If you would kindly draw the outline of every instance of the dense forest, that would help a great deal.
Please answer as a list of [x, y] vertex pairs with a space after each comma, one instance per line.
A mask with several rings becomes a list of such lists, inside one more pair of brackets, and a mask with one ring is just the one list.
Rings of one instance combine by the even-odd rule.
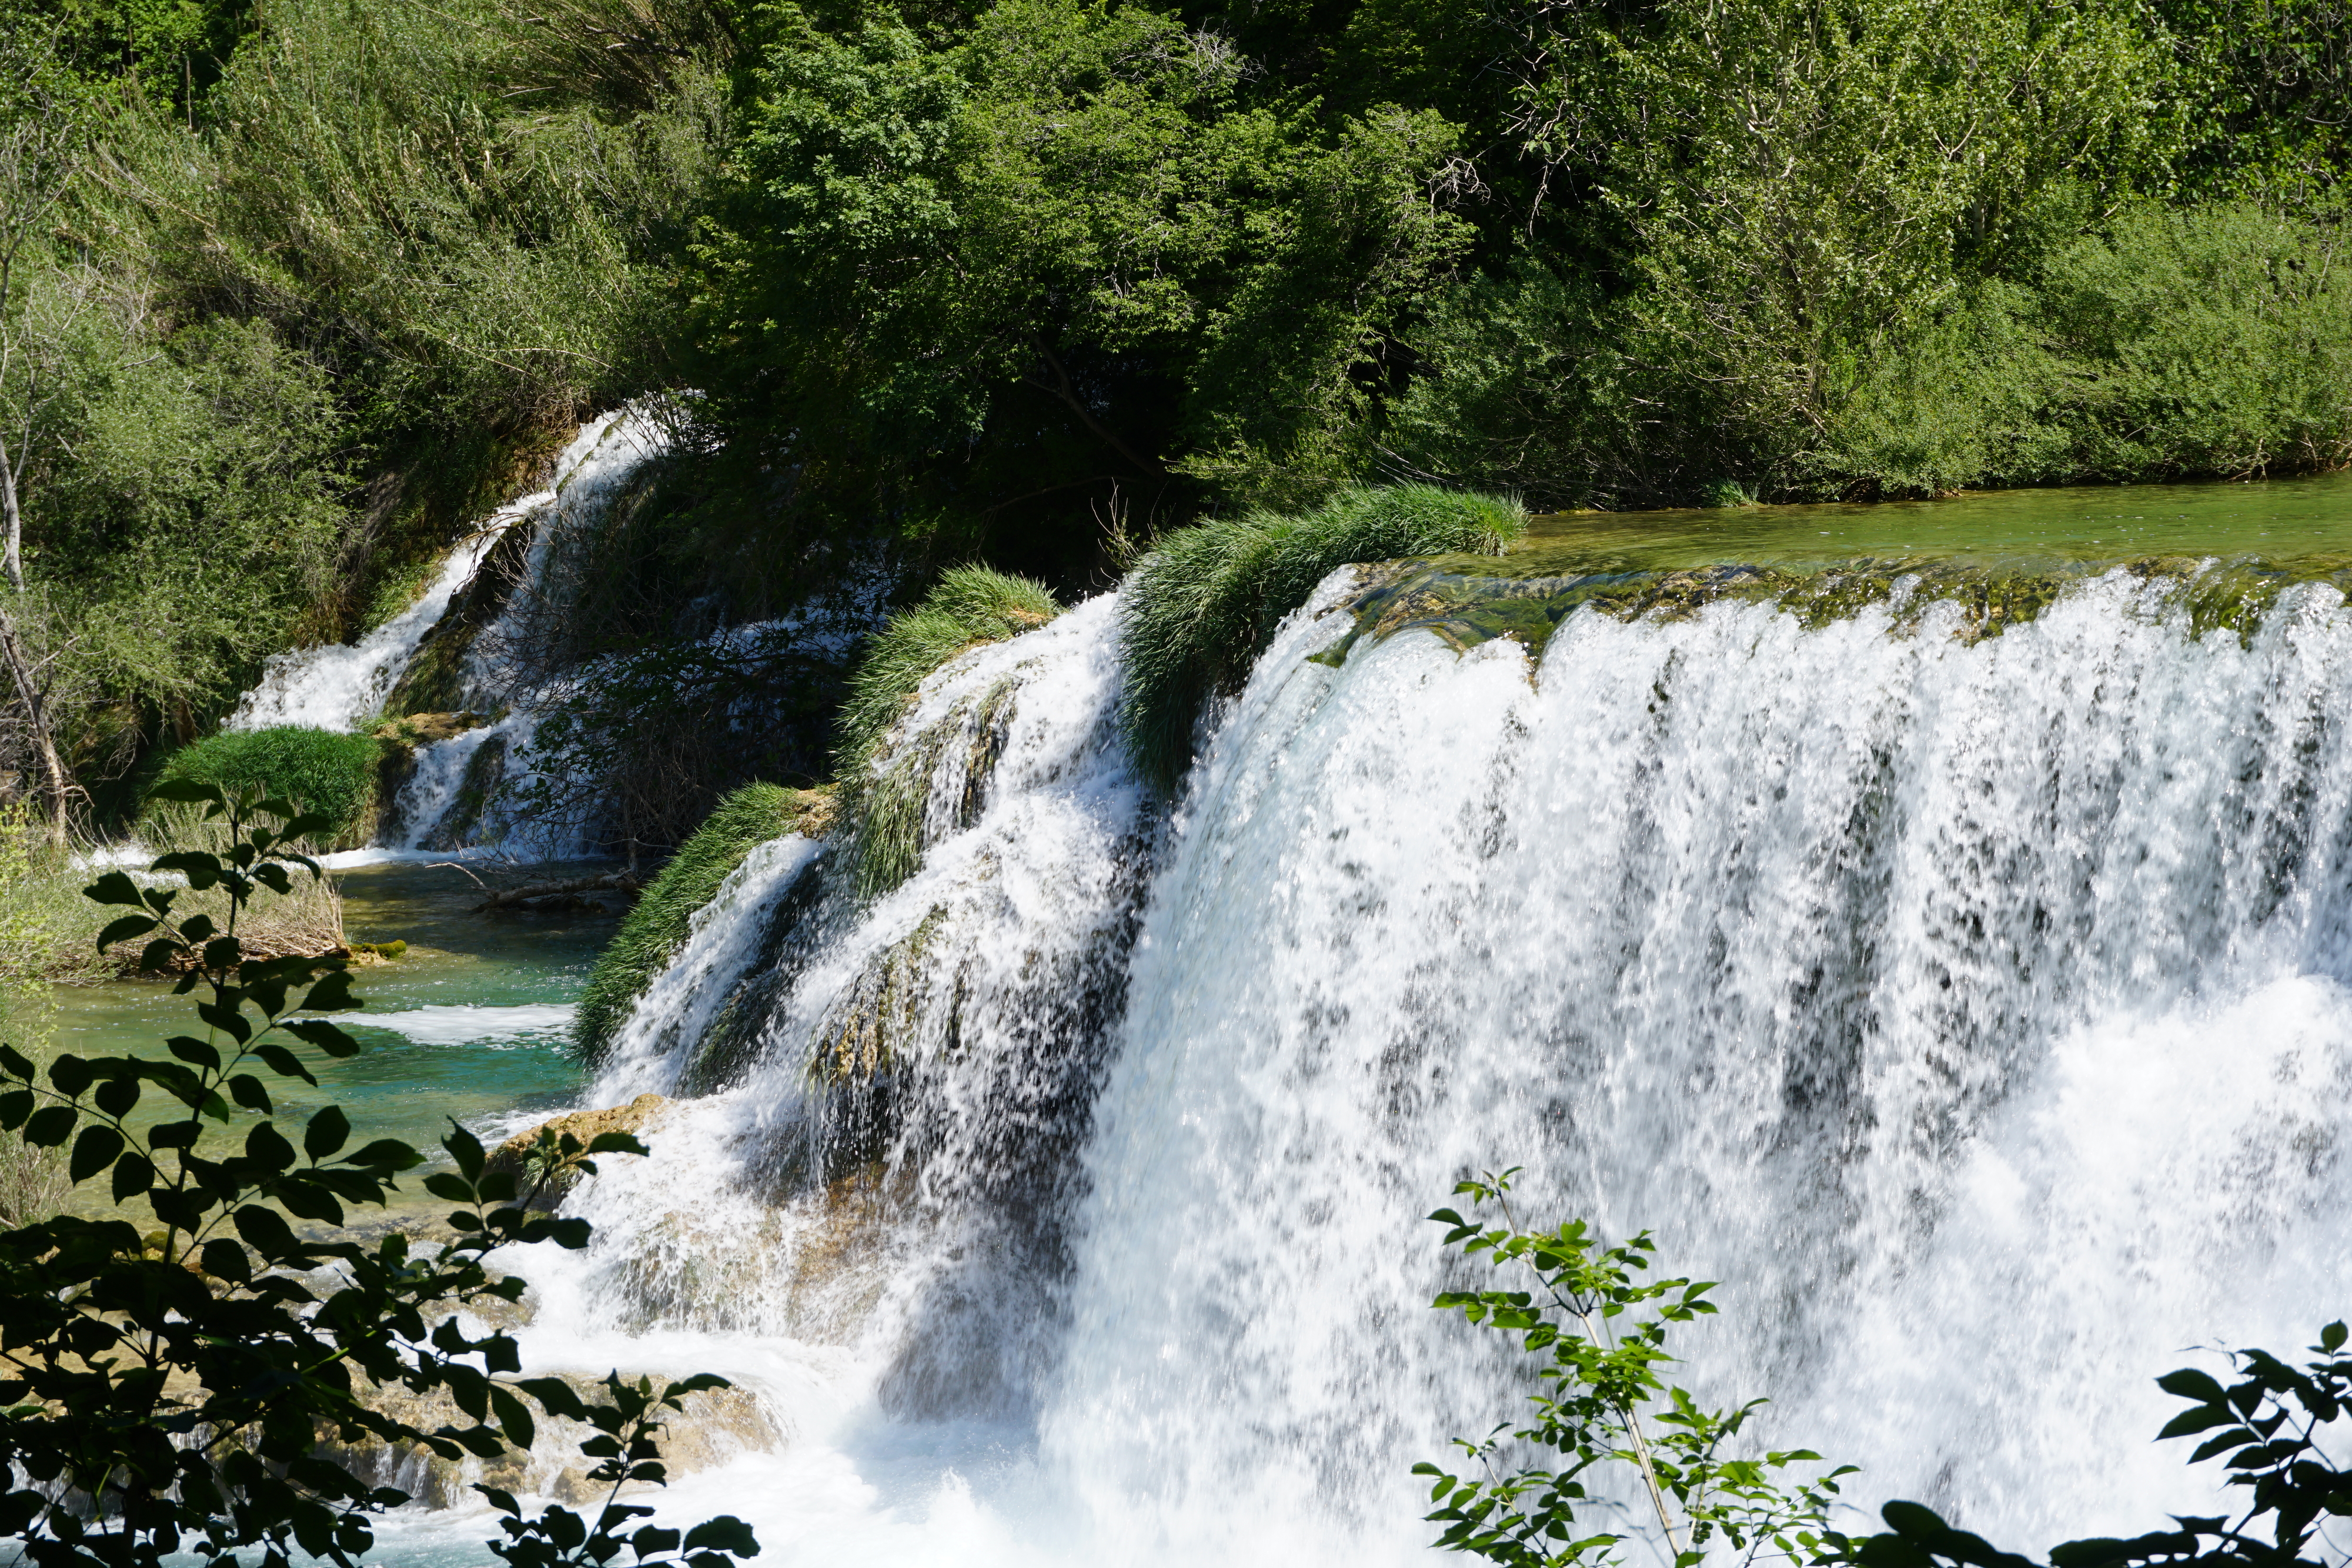
[[2352, 14], [2340, 0], [1178, 0], [1155, 5], [1066, 0], [12, 0], [0, 40], [0, 500], [5, 501], [6, 767], [23, 793], [103, 821], [167, 748], [207, 730], [275, 649], [354, 636], [404, 607], [466, 522], [526, 483], [586, 413], [653, 394], [677, 434], [663, 472], [600, 540], [583, 638], [650, 659], [718, 625], [770, 615], [848, 561], [893, 560], [910, 600], [941, 568], [979, 559], [1071, 591], [1107, 583], [1142, 538], [1221, 512], [1311, 509], [1354, 484], [1404, 481], [1517, 493], [1534, 509], [1927, 496], [1961, 487], [2310, 470], [2352, 462], [2352, 273], [2342, 255], [2352, 141]]

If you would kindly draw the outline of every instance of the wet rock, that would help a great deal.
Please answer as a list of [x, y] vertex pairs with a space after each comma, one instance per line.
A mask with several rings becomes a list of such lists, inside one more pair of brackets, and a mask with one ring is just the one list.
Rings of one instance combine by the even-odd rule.
[[[568, 1134], [584, 1148], [598, 1135], [614, 1131], [642, 1136], [671, 1103], [664, 1095], [642, 1093], [625, 1105], [572, 1113], [554, 1117], [507, 1140], [489, 1156], [488, 1170], [522, 1175], [535, 1150], [544, 1142], [551, 1152]], [[581, 1155], [558, 1161], [531, 1201], [537, 1207], [552, 1207], [579, 1180]]]
[[[478, 1506], [473, 1485], [483, 1484], [577, 1506], [602, 1501], [609, 1487], [589, 1480], [587, 1470], [594, 1461], [580, 1454], [580, 1443], [595, 1435], [595, 1428], [583, 1422], [541, 1414], [530, 1450], [511, 1450], [497, 1458], [442, 1459], [424, 1448], [370, 1440], [348, 1444], [330, 1438], [316, 1452], [373, 1486], [394, 1486], [430, 1509]], [[674, 1478], [715, 1467], [743, 1452], [768, 1451], [782, 1446], [787, 1435], [757, 1395], [739, 1386], [686, 1395], [681, 1411], [671, 1413], [658, 1441], [667, 1473]], [[379, 1386], [355, 1378], [353, 1390], [363, 1405], [425, 1431], [473, 1425], [444, 1389], [420, 1395], [400, 1385]], [[607, 1400], [604, 1375], [567, 1370], [554, 1374], [590, 1404]], [[674, 1377], [655, 1372], [656, 1385]], [[645, 1374], [623, 1373], [630, 1382]]]

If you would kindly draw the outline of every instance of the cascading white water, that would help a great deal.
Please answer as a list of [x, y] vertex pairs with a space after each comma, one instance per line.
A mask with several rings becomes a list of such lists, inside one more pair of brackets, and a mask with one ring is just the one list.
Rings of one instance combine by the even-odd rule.
[[[451, 848], [457, 841], [492, 841], [510, 837], [513, 824], [495, 796], [525, 781], [531, 771], [530, 746], [541, 717], [541, 691], [527, 694], [532, 700], [514, 701], [531, 683], [528, 673], [541, 622], [565, 608], [550, 601], [549, 564], [581, 530], [599, 526], [615, 493], [667, 446], [667, 428], [646, 409], [630, 406], [591, 420], [559, 459], [552, 486], [512, 502], [499, 514], [502, 528], [523, 522], [532, 528], [520, 577], [494, 619], [473, 637], [464, 654], [462, 685], [465, 703], [499, 715], [492, 722], [417, 748], [414, 770], [392, 806], [387, 846], [397, 849]], [[556, 858], [577, 850], [572, 842], [533, 842], [508, 845], [539, 858]], [[489, 799], [465, 801], [469, 788]], [[451, 821], [462, 808], [464, 822]]]
[[[963, 660], [925, 690], [934, 717], [1027, 662], [1009, 741], [971, 826], [938, 821], [922, 872], [868, 908], [835, 896], [782, 957], [767, 943], [732, 997], [765, 1007], [766, 1030], [724, 1091], [678, 1107], [654, 1135], [656, 1160], [619, 1165], [583, 1193], [597, 1249], [535, 1270], [552, 1304], [536, 1354], [591, 1329], [763, 1383], [793, 1441], [682, 1484], [667, 1507], [753, 1517], [774, 1563], [1382, 1563], [1427, 1557], [1412, 1463], [1515, 1414], [1513, 1359], [1427, 1301], [1449, 1276], [1426, 1214], [1467, 1171], [1517, 1163], [1531, 1208], [1658, 1234], [1668, 1267], [1723, 1281], [1724, 1315], [1686, 1337], [1704, 1396], [1772, 1396], [1763, 1437], [1864, 1464], [1849, 1498], [1918, 1497], [2009, 1547], [2153, 1527], [2210, 1499], [2210, 1480], [2148, 1440], [2173, 1404], [2149, 1384], [2202, 1341], [2293, 1347], [2342, 1308], [2351, 1077], [2352, 615], [2328, 587], [2289, 590], [2249, 637], [2192, 634], [2174, 584], [2115, 573], [2073, 589], [2038, 620], [1970, 643], [1946, 606], [1899, 630], [1883, 605], [1809, 631], [1773, 606], [1721, 602], [1678, 620], [1570, 616], [1534, 670], [1508, 642], [1458, 655], [1424, 632], [1360, 643], [1339, 670], [1310, 661], [1335, 624], [1294, 616], [1221, 725], [1158, 848], [1139, 927], [1129, 931], [1149, 820], [1111, 746], [1112, 602]], [[808, 1076], [915, 939], [890, 1133], [827, 1165], [828, 1108], [856, 1098]], [[683, 1082], [696, 988], [674, 987], [596, 1099]]]
[[250, 729], [286, 726], [344, 731], [379, 713], [404, 670], [505, 530], [552, 499], [598, 448], [619, 413], [592, 420], [557, 458], [554, 488], [520, 498], [493, 513], [451, 550], [419, 599], [354, 644], [324, 644], [270, 655], [261, 681], [243, 696], [223, 727]]
[[459, 543], [446, 555], [430, 585], [415, 601], [352, 644], [325, 644], [273, 654], [266, 660], [262, 679], [244, 695], [222, 725], [229, 730], [287, 727], [345, 731], [378, 713], [423, 639], [446, 611], [453, 597], [468, 581], [509, 520], [495, 517]]

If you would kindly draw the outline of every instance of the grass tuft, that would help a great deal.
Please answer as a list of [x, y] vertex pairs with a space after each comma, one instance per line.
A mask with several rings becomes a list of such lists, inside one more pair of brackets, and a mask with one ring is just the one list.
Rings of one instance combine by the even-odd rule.
[[[873, 897], [898, 884], [919, 865], [931, 774], [947, 739], [944, 733], [913, 739], [890, 757], [891, 736], [924, 680], [957, 655], [979, 644], [1002, 641], [1047, 623], [1061, 611], [1048, 590], [1035, 581], [975, 566], [949, 570], [917, 608], [895, 616], [869, 645], [843, 710], [836, 759], [845, 810], [855, 826], [854, 872], [860, 894]], [[960, 727], [966, 716], [961, 710], [950, 717]]]
[[1418, 485], [1344, 490], [1315, 511], [1292, 516], [1254, 511], [1235, 518], [1215, 520], [1171, 534], [1145, 558], [1127, 584], [1120, 637], [1125, 669], [1121, 722], [1131, 761], [1145, 778], [1171, 793], [1192, 761], [1194, 729], [1210, 699], [1240, 685], [1284, 617], [1306, 601], [1324, 577], [1344, 564], [1449, 552], [1497, 553], [1525, 531], [1526, 513], [1512, 500]]
[[728, 794], [656, 877], [598, 959], [583, 993], [575, 1018], [573, 1041], [576, 1056], [593, 1065], [600, 1062], [632, 1007], [686, 943], [693, 918], [755, 847], [795, 831], [819, 831], [831, 808], [826, 793], [755, 782]]

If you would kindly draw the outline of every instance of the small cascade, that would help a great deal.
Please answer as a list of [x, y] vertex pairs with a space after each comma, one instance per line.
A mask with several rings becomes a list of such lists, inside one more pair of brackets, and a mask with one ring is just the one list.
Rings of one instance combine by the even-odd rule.
[[381, 713], [393, 687], [425, 637], [446, 612], [454, 597], [468, 582], [513, 517], [502, 513], [492, 517], [449, 552], [425, 592], [411, 605], [352, 644], [326, 644], [269, 655], [260, 682], [246, 693], [222, 727], [244, 731], [281, 726], [347, 731]]
[[501, 842], [538, 859], [560, 858], [578, 849], [570, 841], [512, 842], [516, 823], [499, 798], [528, 783], [534, 767], [531, 747], [546, 701], [561, 695], [561, 681], [551, 689], [539, 650], [549, 639], [549, 622], [565, 612], [563, 596], [551, 581], [551, 566], [581, 532], [599, 527], [617, 493], [667, 447], [667, 431], [648, 412], [632, 406], [591, 421], [561, 457], [553, 486], [511, 503], [499, 516], [531, 529], [520, 572], [496, 614], [465, 643], [455, 684], [457, 705], [496, 716], [491, 722], [416, 748], [413, 769], [386, 812], [385, 847], [410, 850], [449, 850], [474, 843]]
[[608, 1321], [837, 1347], [869, 1397], [916, 1418], [1008, 1418], [1027, 1413], [1055, 1337], [1057, 1285], [1067, 1270], [1066, 1216], [1090, 1100], [1121, 1000], [1125, 955], [1147, 868], [1145, 799], [1120, 760], [1114, 720], [1113, 601], [1098, 600], [1024, 637], [965, 653], [933, 677], [899, 727], [883, 772], [919, 758], [919, 872], [878, 896], [856, 874], [860, 844], [854, 824], [824, 847], [790, 836], [753, 852], [703, 913], [687, 946], [624, 1025], [592, 1103], [609, 1103], [646, 1091], [693, 1095], [650, 1135], [681, 1157], [625, 1164], [590, 1186], [581, 1201], [600, 1229], [581, 1289]]
[[2352, 1096], [2352, 613], [2330, 583], [2289, 583], [2233, 625], [2205, 628], [2178, 573], [2084, 572], [2014, 619], [1891, 582], [1829, 612], [1711, 591], [1634, 614], [1570, 605], [1533, 661], [1520, 640], [1364, 623], [1366, 575], [1350, 568], [1289, 622], [1213, 733], [1173, 819], [1161, 821], [1118, 755], [1115, 597], [952, 663], [926, 685], [887, 760], [920, 772], [920, 867], [900, 885], [860, 895], [858, 838], [780, 841], [746, 862], [630, 1022], [593, 1103], [675, 1093], [646, 1162], [617, 1161], [572, 1200], [598, 1227], [589, 1253], [533, 1267], [556, 1331], [530, 1331], [542, 1359], [583, 1336], [740, 1376], [792, 1415], [782, 1445], [683, 1484], [668, 1506], [750, 1515], [779, 1563], [1402, 1563], [1430, 1560], [1412, 1464], [1514, 1415], [1524, 1390], [1506, 1353], [1426, 1305], [1449, 1279], [1427, 1214], [1465, 1172], [1517, 1164], [1541, 1214], [1655, 1233], [1672, 1268], [1726, 1282], [1684, 1372], [1704, 1399], [1771, 1396], [1759, 1437], [1863, 1463], [1848, 1498], [1916, 1497], [2021, 1550], [2074, 1534], [2136, 1531], [2210, 1501], [2210, 1479], [2149, 1439], [2172, 1406], [2149, 1382], [2201, 1343], [2298, 1344], [2341, 1307]]

